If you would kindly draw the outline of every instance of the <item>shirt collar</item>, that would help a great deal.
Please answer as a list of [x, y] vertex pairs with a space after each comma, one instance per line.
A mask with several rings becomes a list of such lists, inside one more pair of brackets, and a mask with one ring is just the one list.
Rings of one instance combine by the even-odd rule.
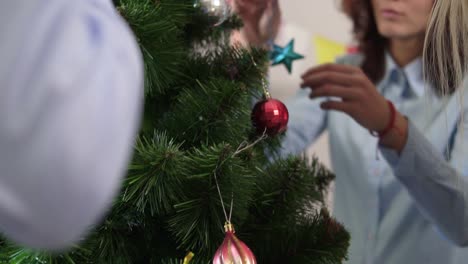
[[419, 57], [414, 60], [402, 69], [396, 64], [391, 55], [387, 52], [385, 55], [386, 65], [385, 74], [383, 79], [382, 84], [386, 85], [390, 80], [393, 70], [398, 70], [404, 72], [407, 78], [409, 84], [409, 88], [417, 97], [421, 97], [424, 93], [425, 89], [425, 83], [423, 77], [423, 70], [422, 59]]

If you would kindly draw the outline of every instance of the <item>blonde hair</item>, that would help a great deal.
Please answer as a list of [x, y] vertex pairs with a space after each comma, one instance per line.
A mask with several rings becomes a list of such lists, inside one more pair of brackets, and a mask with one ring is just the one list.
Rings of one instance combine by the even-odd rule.
[[468, 63], [468, 0], [435, 0], [433, 11], [429, 24], [426, 36], [423, 55], [424, 75], [425, 79], [431, 84], [439, 95], [444, 95], [451, 94], [458, 89], [467, 73]]

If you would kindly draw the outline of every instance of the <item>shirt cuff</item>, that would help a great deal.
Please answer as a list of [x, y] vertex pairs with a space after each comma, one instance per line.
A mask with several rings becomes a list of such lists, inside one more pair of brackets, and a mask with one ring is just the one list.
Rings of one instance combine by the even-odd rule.
[[379, 145], [379, 150], [393, 170], [396, 175], [406, 175], [411, 169], [413, 164], [413, 158], [417, 151], [417, 147], [418, 143], [416, 142], [418, 138], [417, 134], [419, 133], [413, 123], [408, 119], [408, 134], [407, 141], [400, 154], [400, 156], [396, 150]]

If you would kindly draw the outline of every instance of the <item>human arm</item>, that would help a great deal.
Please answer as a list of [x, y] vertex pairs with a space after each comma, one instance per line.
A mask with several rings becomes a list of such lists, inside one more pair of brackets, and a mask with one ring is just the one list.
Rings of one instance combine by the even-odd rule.
[[[451, 240], [458, 245], [465, 247], [468, 243], [468, 220], [467, 216], [468, 206], [468, 198], [465, 194], [468, 189], [468, 149], [465, 143], [468, 139], [467, 134], [459, 131], [456, 135], [454, 145], [449, 162], [434, 147], [414, 125], [401, 114], [396, 111], [396, 122], [389, 133], [380, 138], [379, 143], [380, 149], [392, 168], [395, 175], [406, 188], [420, 209], [434, 225]], [[338, 97], [343, 100], [327, 101], [322, 104], [323, 109], [343, 112], [354, 118], [363, 127], [373, 131], [382, 131], [391, 120], [391, 113], [387, 101], [380, 95], [375, 87], [359, 69], [354, 67], [335, 65], [325, 65], [313, 69], [303, 75], [304, 81], [303, 85], [308, 85], [315, 87], [312, 93], [312, 98], [320, 98], [324, 96]], [[468, 127], [466, 116], [468, 112], [465, 107], [462, 124], [461, 129]], [[450, 116], [457, 114], [455, 110], [450, 112]]]
[[273, 40], [278, 33], [281, 22], [281, 10], [278, 0], [232, 0], [234, 10], [237, 12], [244, 22], [244, 26], [240, 31], [242, 43], [247, 45], [262, 46], [268, 44], [268, 41]]
[[142, 99], [142, 66], [139, 51], [130, 30], [116, 12], [110, 0], [79, 1], [53, 0], [47, 2], [18, 0], [0, 2], [0, 92], [0, 201], [0, 231], [9, 238], [26, 246], [44, 249], [62, 249], [81, 239], [86, 230], [103, 216], [120, 186], [131, 152], [134, 137], [138, 128]]
[[456, 121], [452, 121], [444, 120], [442, 126], [450, 131], [439, 131], [440, 136], [448, 135], [453, 136], [453, 146], [449, 155], [449, 159], [432, 145], [409, 119], [408, 126], [408, 135], [406, 143], [400, 154], [390, 148], [380, 146], [381, 152], [389, 163], [395, 175], [406, 187], [420, 209], [433, 224], [447, 237], [457, 245], [468, 246], [468, 198], [467, 194], [468, 188], [468, 135], [465, 131], [468, 127], [466, 100], [463, 116], [450, 111], [446, 113], [458, 116], [447, 118], [455, 120], [464, 117], [457, 130], [453, 131], [457, 126]]

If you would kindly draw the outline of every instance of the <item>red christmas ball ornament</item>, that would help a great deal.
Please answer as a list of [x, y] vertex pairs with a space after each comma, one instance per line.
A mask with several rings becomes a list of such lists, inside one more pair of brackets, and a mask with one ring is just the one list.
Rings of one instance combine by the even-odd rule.
[[234, 228], [232, 224], [226, 223], [225, 227], [226, 235], [224, 240], [221, 246], [217, 250], [213, 259], [213, 264], [257, 264], [256, 259], [254, 255], [247, 245], [240, 240], [236, 237]]
[[285, 131], [286, 130], [289, 117], [288, 111], [286, 107], [281, 101], [274, 99], [267, 99], [257, 103], [254, 107], [251, 116], [253, 124], [259, 134], [263, 134], [264, 132], [270, 136], [274, 136]]

